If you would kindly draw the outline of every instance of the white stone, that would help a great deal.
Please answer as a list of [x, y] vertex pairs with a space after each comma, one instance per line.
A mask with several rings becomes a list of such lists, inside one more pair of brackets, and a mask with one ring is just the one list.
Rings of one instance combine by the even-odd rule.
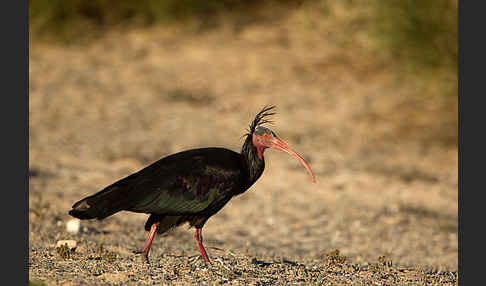
[[74, 240], [58, 240], [56, 244], [56, 248], [61, 247], [63, 245], [67, 244], [68, 248], [72, 250], [76, 248], [77, 246], [77, 242]]
[[80, 221], [77, 219], [70, 219], [66, 224], [66, 228], [69, 233], [76, 234], [79, 232], [80, 226]]

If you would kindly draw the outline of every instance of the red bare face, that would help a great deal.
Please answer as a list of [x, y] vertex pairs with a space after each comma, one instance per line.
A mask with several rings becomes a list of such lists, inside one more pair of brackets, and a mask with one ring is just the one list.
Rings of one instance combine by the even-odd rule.
[[309, 174], [311, 175], [313, 182], [316, 182], [315, 177], [309, 165], [299, 154], [289, 147], [286, 143], [279, 139], [275, 133], [269, 129], [264, 127], [258, 127], [255, 131], [252, 136], [252, 143], [257, 149], [259, 159], [263, 159], [263, 153], [266, 148], [272, 148], [280, 150], [296, 157], [306, 169]]

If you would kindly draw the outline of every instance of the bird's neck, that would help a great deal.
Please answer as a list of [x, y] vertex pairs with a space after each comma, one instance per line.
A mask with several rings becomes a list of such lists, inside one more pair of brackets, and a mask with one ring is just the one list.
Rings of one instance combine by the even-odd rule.
[[248, 188], [262, 175], [265, 165], [263, 154], [263, 150], [262, 152], [261, 159], [258, 155], [258, 151], [256, 147], [252, 143], [252, 136], [248, 135], [246, 139], [244, 145], [243, 143], [241, 154], [242, 154], [246, 164], [248, 172]]

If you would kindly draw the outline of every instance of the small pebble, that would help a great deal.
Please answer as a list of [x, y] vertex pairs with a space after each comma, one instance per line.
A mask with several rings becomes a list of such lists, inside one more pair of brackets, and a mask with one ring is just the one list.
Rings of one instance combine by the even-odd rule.
[[76, 249], [77, 245], [77, 242], [74, 240], [58, 240], [56, 244], [56, 248], [61, 247], [63, 245], [67, 244], [67, 245], [71, 250]]
[[79, 232], [80, 226], [80, 221], [77, 219], [70, 219], [66, 224], [66, 228], [69, 233], [76, 234]]

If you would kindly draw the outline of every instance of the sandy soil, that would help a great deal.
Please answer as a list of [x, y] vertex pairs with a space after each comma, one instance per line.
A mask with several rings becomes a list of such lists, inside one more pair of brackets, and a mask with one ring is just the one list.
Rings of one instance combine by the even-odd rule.
[[[318, 30], [298, 28], [309, 24], [295, 12], [282, 22], [243, 26], [236, 31], [232, 25], [206, 31], [165, 28], [110, 33], [89, 45], [63, 46], [32, 43], [30, 56], [29, 149], [29, 278], [50, 285], [121, 285], [225, 283], [260, 285], [274, 284], [379, 285], [458, 285], [457, 146], [443, 143], [443, 138], [456, 138], [450, 131], [450, 121], [444, 119], [444, 109], [430, 91], [435, 89], [434, 82], [425, 84], [409, 79], [397, 80], [395, 67], [370, 48], [369, 40], [357, 29], [350, 44], [324, 24]], [[165, 237], [156, 237], [151, 252], [152, 265], [145, 265], [136, 252], [142, 250], [147, 233], [143, 229], [147, 215], [123, 212], [101, 221], [81, 221], [81, 232], [73, 234], [66, 231], [67, 213], [74, 202], [168, 154], [195, 147], [220, 146], [239, 151], [245, 130], [257, 111], [266, 104], [276, 104], [278, 109], [271, 128], [310, 163], [317, 177], [316, 185], [296, 160], [281, 152], [267, 151], [265, 174], [248, 192], [234, 199], [205, 225], [203, 234], [212, 265], [204, 265], [190, 230], [182, 226]], [[78, 244], [77, 251], [66, 260], [57, 253], [55, 245], [59, 239], [75, 239]], [[432, 96], [416, 96], [424, 91]]]

